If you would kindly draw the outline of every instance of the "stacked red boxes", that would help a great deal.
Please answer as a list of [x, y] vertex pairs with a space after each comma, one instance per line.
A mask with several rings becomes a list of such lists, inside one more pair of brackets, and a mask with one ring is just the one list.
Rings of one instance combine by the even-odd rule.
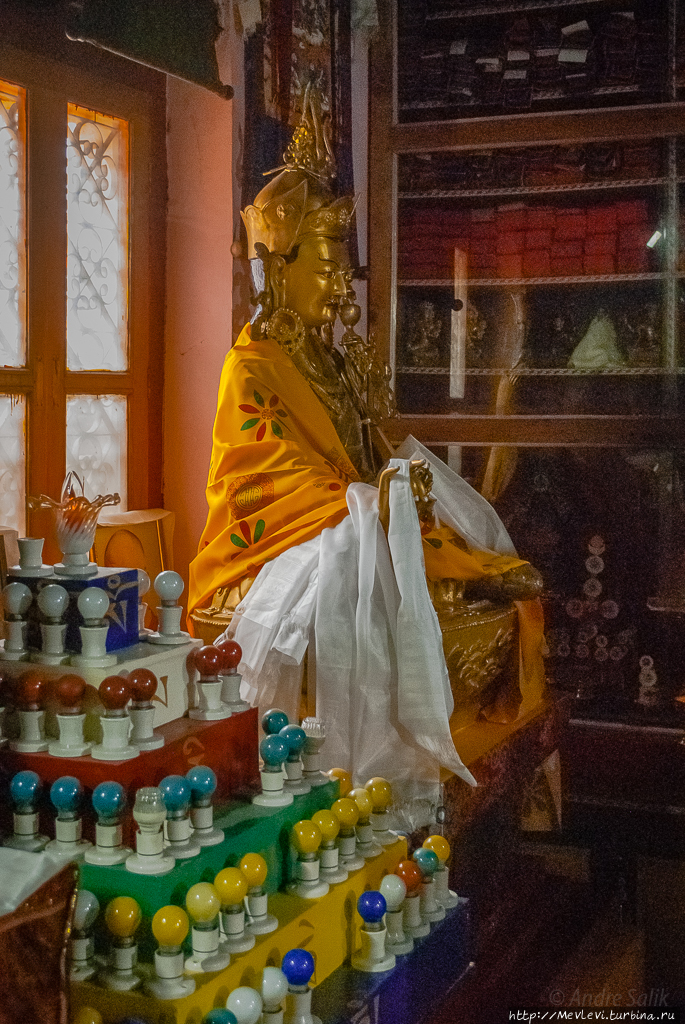
[[498, 209], [496, 216], [496, 229], [497, 277], [504, 278], [521, 278], [523, 274], [523, 263], [525, 247], [525, 234], [527, 223], [527, 210], [523, 205], [510, 208]]
[[646, 200], [634, 199], [587, 207], [526, 206], [521, 204], [467, 211], [413, 210], [402, 221], [399, 252], [400, 279], [430, 279], [448, 282], [453, 276], [455, 247], [467, 254], [468, 275], [472, 279], [515, 279], [596, 276], [644, 273], [651, 270], [652, 255], [646, 244], [654, 232]]
[[647, 203], [643, 200], [621, 201], [615, 204], [618, 234], [616, 265], [616, 272], [621, 274], [644, 273], [650, 271], [650, 251], [646, 245], [653, 233], [653, 228], [650, 224]]
[[584, 259], [584, 269], [586, 274], [593, 275], [601, 275], [612, 274], [616, 272], [617, 228], [617, 218], [615, 204], [604, 206], [594, 207], [588, 218], [588, 233], [585, 240]]
[[424, 279], [447, 280], [454, 276], [454, 248], [469, 252], [470, 216], [469, 211], [431, 210], [410, 210], [401, 219], [398, 250], [398, 267], [400, 279]]

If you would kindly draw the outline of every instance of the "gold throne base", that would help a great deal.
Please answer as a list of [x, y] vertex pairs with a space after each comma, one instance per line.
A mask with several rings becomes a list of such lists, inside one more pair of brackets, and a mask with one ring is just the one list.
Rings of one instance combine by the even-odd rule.
[[[495, 604], [488, 601], [467, 602], [453, 597], [451, 601], [436, 601], [444, 651], [454, 700], [454, 711], [450, 721], [452, 731], [462, 728], [476, 721], [481, 710], [493, 702], [493, 690], [510, 678], [515, 682], [517, 669], [517, 612], [514, 603]], [[229, 625], [237, 605], [247, 592], [253, 581], [248, 579], [237, 587], [217, 590], [209, 607], [191, 613], [194, 635], [206, 644], [211, 644]], [[310, 706], [314, 696], [309, 692], [307, 701]]]

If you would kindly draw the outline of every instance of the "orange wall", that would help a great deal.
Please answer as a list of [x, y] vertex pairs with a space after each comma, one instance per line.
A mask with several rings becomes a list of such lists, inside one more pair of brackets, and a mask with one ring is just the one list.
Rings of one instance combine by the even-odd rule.
[[164, 507], [176, 513], [174, 549], [176, 570], [188, 581], [188, 562], [194, 557], [206, 515], [205, 491], [219, 378], [224, 358], [231, 343], [232, 236], [232, 104], [202, 88], [169, 78], [167, 96], [168, 217], [167, 222], [167, 279], [165, 340], [164, 459], [163, 481]]

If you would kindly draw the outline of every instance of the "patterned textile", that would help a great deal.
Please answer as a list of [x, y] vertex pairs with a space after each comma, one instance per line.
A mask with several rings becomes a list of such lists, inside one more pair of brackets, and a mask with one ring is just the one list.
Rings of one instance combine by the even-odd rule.
[[3, 979], [0, 985], [0, 1021], [4, 1024], [28, 1024], [33, 1021], [42, 1024], [68, 1024], [68, 983], [66, 977], [66, 944], [77, 888], [78, 872], [75, 864], [69, 864], [40, 887], [15, 910], [0, 917], [0, 949], [3, 965]]
[[226, 357], [221, 377], [207, 493], [209, 513], [197, 556], [190, 567], [189, 612], [207, 602], [218, 587], [232, 586], [248, 576], [254, 576], [260, 567], [283, 551], [317, 535], [326, 527], [336, 525], [347, 513], [345, 494], [347, 482], [359, 479], [325, 411], [293, 363], [274, 340], [252, 340], [247, 326]]

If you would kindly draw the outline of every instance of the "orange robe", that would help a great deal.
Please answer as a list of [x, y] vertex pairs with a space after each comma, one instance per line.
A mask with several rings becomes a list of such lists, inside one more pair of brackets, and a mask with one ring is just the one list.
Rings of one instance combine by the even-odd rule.
[[[269, 339], [252, 340], [248, 324], [226, 357], [221, 376], [207, 491], [208, 517], [190, 573], [188, 612], [209, 604], [217, 587], [229, 588], [256, 574], [261, 566], [285, 550], [320, 534], [324, 528], [334, 526], [347, 515], [346, 486], [359, 478], [321, 402], [277, 342]], [[524, 562], [519, 558], [474, 550], [466, 551], [449, 541], [455, 536], [447, 526], [425, 533], [423, 543], [427, 577], [473, 579], [501, 573]], [[522, 661], [527, 663], [526, 674], [536, 678], [535, 691], [542, 690], [542, 672], [539, 651], [543, 625], [537, 602], [519, 603]]]

